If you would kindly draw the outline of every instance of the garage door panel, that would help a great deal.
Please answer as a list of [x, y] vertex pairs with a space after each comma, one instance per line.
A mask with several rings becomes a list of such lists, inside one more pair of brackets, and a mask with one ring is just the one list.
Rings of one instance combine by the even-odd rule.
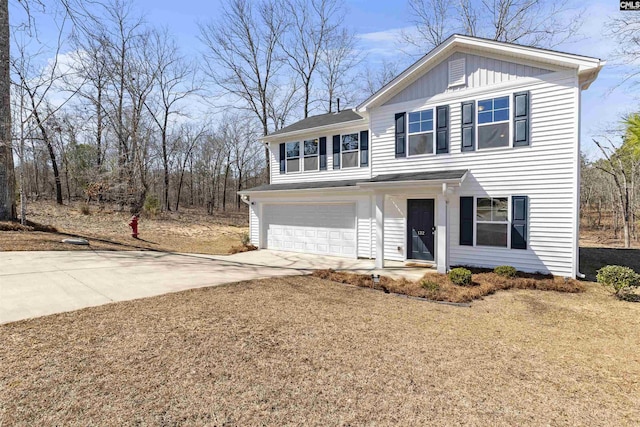
[[293, 204], [265, 205], [263, 212], [264, 223], [267, 228], [267, 247], [273, 249], [280, 249], [301, 252], [353, 257], [356, 253], [355, 212], [355, 204]]

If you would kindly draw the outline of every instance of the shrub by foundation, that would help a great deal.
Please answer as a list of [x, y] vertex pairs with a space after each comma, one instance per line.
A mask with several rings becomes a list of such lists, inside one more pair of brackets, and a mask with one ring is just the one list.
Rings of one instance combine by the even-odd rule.
[[514, 267], [504, 265], [506, 266], [499, 266], [497, 267], [493, 270], [497, 275], [510, 278], [516, 277], [517, 271]]
[[452, 283], [456, 285], [467, 286], [471, 285], [472, 281], [472, 272], [465, 268], [459, 267], [451, 270], [448, 274], [448, 276]]

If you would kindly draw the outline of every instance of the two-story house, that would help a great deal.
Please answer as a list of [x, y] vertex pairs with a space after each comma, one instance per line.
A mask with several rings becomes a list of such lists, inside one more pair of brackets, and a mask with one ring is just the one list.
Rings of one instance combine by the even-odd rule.
[[262, 138], [271, 153], [270, 184], [240, 192], [250, 207], [250, 234], [253, 245], [263, 248], [347, 257], [373, 258], [380, 269], [386, 260], [434, 263], [440, 273], [447, 271], [452, 264], [491, 267], [508, 264], [520, 270], [574, 277], [578, 274], [579, 205], [580, 95], [596, 78], [605, 61], [599, 59], [458, 35], [454, 35], [423, 57], [355, 109], [309, 117]]

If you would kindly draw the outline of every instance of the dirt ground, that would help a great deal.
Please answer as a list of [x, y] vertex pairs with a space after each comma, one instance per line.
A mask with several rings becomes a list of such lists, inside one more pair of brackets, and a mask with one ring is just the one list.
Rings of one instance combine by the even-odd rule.
[[[156, 216], [142, 214], [139, 227], [140, 239], [133, 239], [128, 224], [131, 215], [115, 211], [110, 205], [101, 209], [96, 205], [90, 205], [91, 213], [87, 216], [80, 211], [81, 203], [59, 206], [51, 202], [42, 201], [28, 204], [27, 218], [32, 222], [55, 227], [60, 233], [12, 231], [0, 231], [0, 250], [85, 250], [89, 249], [112, 250], [130, 250], [149, 249], [173, 252], [182, 252], [212, 254], [226, 254], [234, 246], [240, 246], [242, 233], [248, 232], [248, 214], [244, 212], [230, 212], [213, 215], [208, 215], [202, 210], [184, 208], [179, 212], [162, 213]], [[91, 246], [77, 246], [60, 243], [70, 235], [84, 237], [89, 240]]]
[[239, 425], [549, 425], [632, 426], [640, 419], [640, 342], [640, 305], [617, 301], [592, 283], [584, 294], [527, 291], [500, 292], [466, 308], [417, 301], [309, 277], [291, 277], [241, 283], [104, 306], [0, 326], [0, 425], [198, 425], [232, 426]]

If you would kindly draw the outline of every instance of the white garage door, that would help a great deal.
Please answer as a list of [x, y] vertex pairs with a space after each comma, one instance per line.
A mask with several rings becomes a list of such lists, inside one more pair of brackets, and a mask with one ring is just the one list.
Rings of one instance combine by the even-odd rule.
[[265, 205], [263, 209], [263, 216], [267, 234], [267, 247], [271, 249], [349, 257], [356, 257], [356, 234], [355, 230], [356, 212], [354, 203], [347, 204], [289, 204]]

